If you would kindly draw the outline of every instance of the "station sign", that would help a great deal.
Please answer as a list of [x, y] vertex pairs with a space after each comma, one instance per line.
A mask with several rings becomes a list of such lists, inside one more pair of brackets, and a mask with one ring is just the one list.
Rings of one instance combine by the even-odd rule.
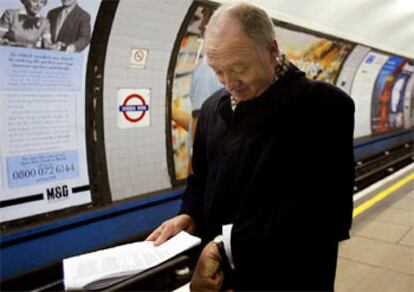
[[144, 127], [150, 127], [150, 89], [118, 89], [117, 117], [117, 121], [118, 127], [123, 129], [127, 128]]

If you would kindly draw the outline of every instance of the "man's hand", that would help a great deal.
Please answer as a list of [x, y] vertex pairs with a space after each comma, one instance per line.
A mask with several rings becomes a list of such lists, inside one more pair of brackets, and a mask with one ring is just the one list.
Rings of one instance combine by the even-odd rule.
[[60, 42], [55, 43], [47, 42], [45, 42], [44, 47], [47, 49], [55, 51], [60, 51], [62, 47], [63, 45], [64, 47], [64, 43], [63, 43], [59, 41]]
[[218, 291], [221, 289], [224, 277], [222, 269], [220, 267], [220, 263], [222, 259], [215, 243], [209, 242], [203, 250], [198, 260], [192, 279], [190, 286], [190, 291]]
[[185, 231], [191, 234], [195, 232], [196, 225], [194, 220], [188, 215], [184, 214], [175, 217], [171, 219], [166, 221], [155, 230], [148, 236], [146, 240], [153, 241], [156, 247], [161, 244], [167, 240], [181, 231]]
[[68, 52], [75, 52], [76, 50], [76, 49], [75, 45], [71, 44], [67, 46], [65, 51]]

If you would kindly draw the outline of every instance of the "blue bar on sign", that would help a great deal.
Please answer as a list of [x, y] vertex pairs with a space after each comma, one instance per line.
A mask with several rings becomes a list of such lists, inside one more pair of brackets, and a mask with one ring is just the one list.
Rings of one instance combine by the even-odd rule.
[[148, 111], [149, 107], [148, 105], [121, 105], [123, 106], [119, 106], [119, 111], [122, 112], [139, 111]]

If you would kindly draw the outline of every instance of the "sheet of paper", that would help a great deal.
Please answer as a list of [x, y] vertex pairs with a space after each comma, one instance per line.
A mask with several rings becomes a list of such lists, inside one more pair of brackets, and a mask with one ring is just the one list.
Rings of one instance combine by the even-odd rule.
[[96, 282], [104, 283], [106, 279], [113, 279], [119, 281], [120, 277], [124, 277], [137, 274], [157, 265], [201, 243], [201, 239], [182, 231], [161, 245], [156, 247], [149, 241], [137, 242], [86, 254], [66, 259], [63, 262], [65, 290], [80, 289], [91, 283]]

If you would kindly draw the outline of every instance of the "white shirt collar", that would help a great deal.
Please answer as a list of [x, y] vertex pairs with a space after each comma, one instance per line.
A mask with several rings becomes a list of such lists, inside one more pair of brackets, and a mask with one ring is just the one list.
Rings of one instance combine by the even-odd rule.
[[67, 8], [68, 7], [62, 7], [64, 8], [62, 9], [67, 11], [67, 15], [68, 14], [74, 9], [77, 4], [73, 5], [72, 6]]

